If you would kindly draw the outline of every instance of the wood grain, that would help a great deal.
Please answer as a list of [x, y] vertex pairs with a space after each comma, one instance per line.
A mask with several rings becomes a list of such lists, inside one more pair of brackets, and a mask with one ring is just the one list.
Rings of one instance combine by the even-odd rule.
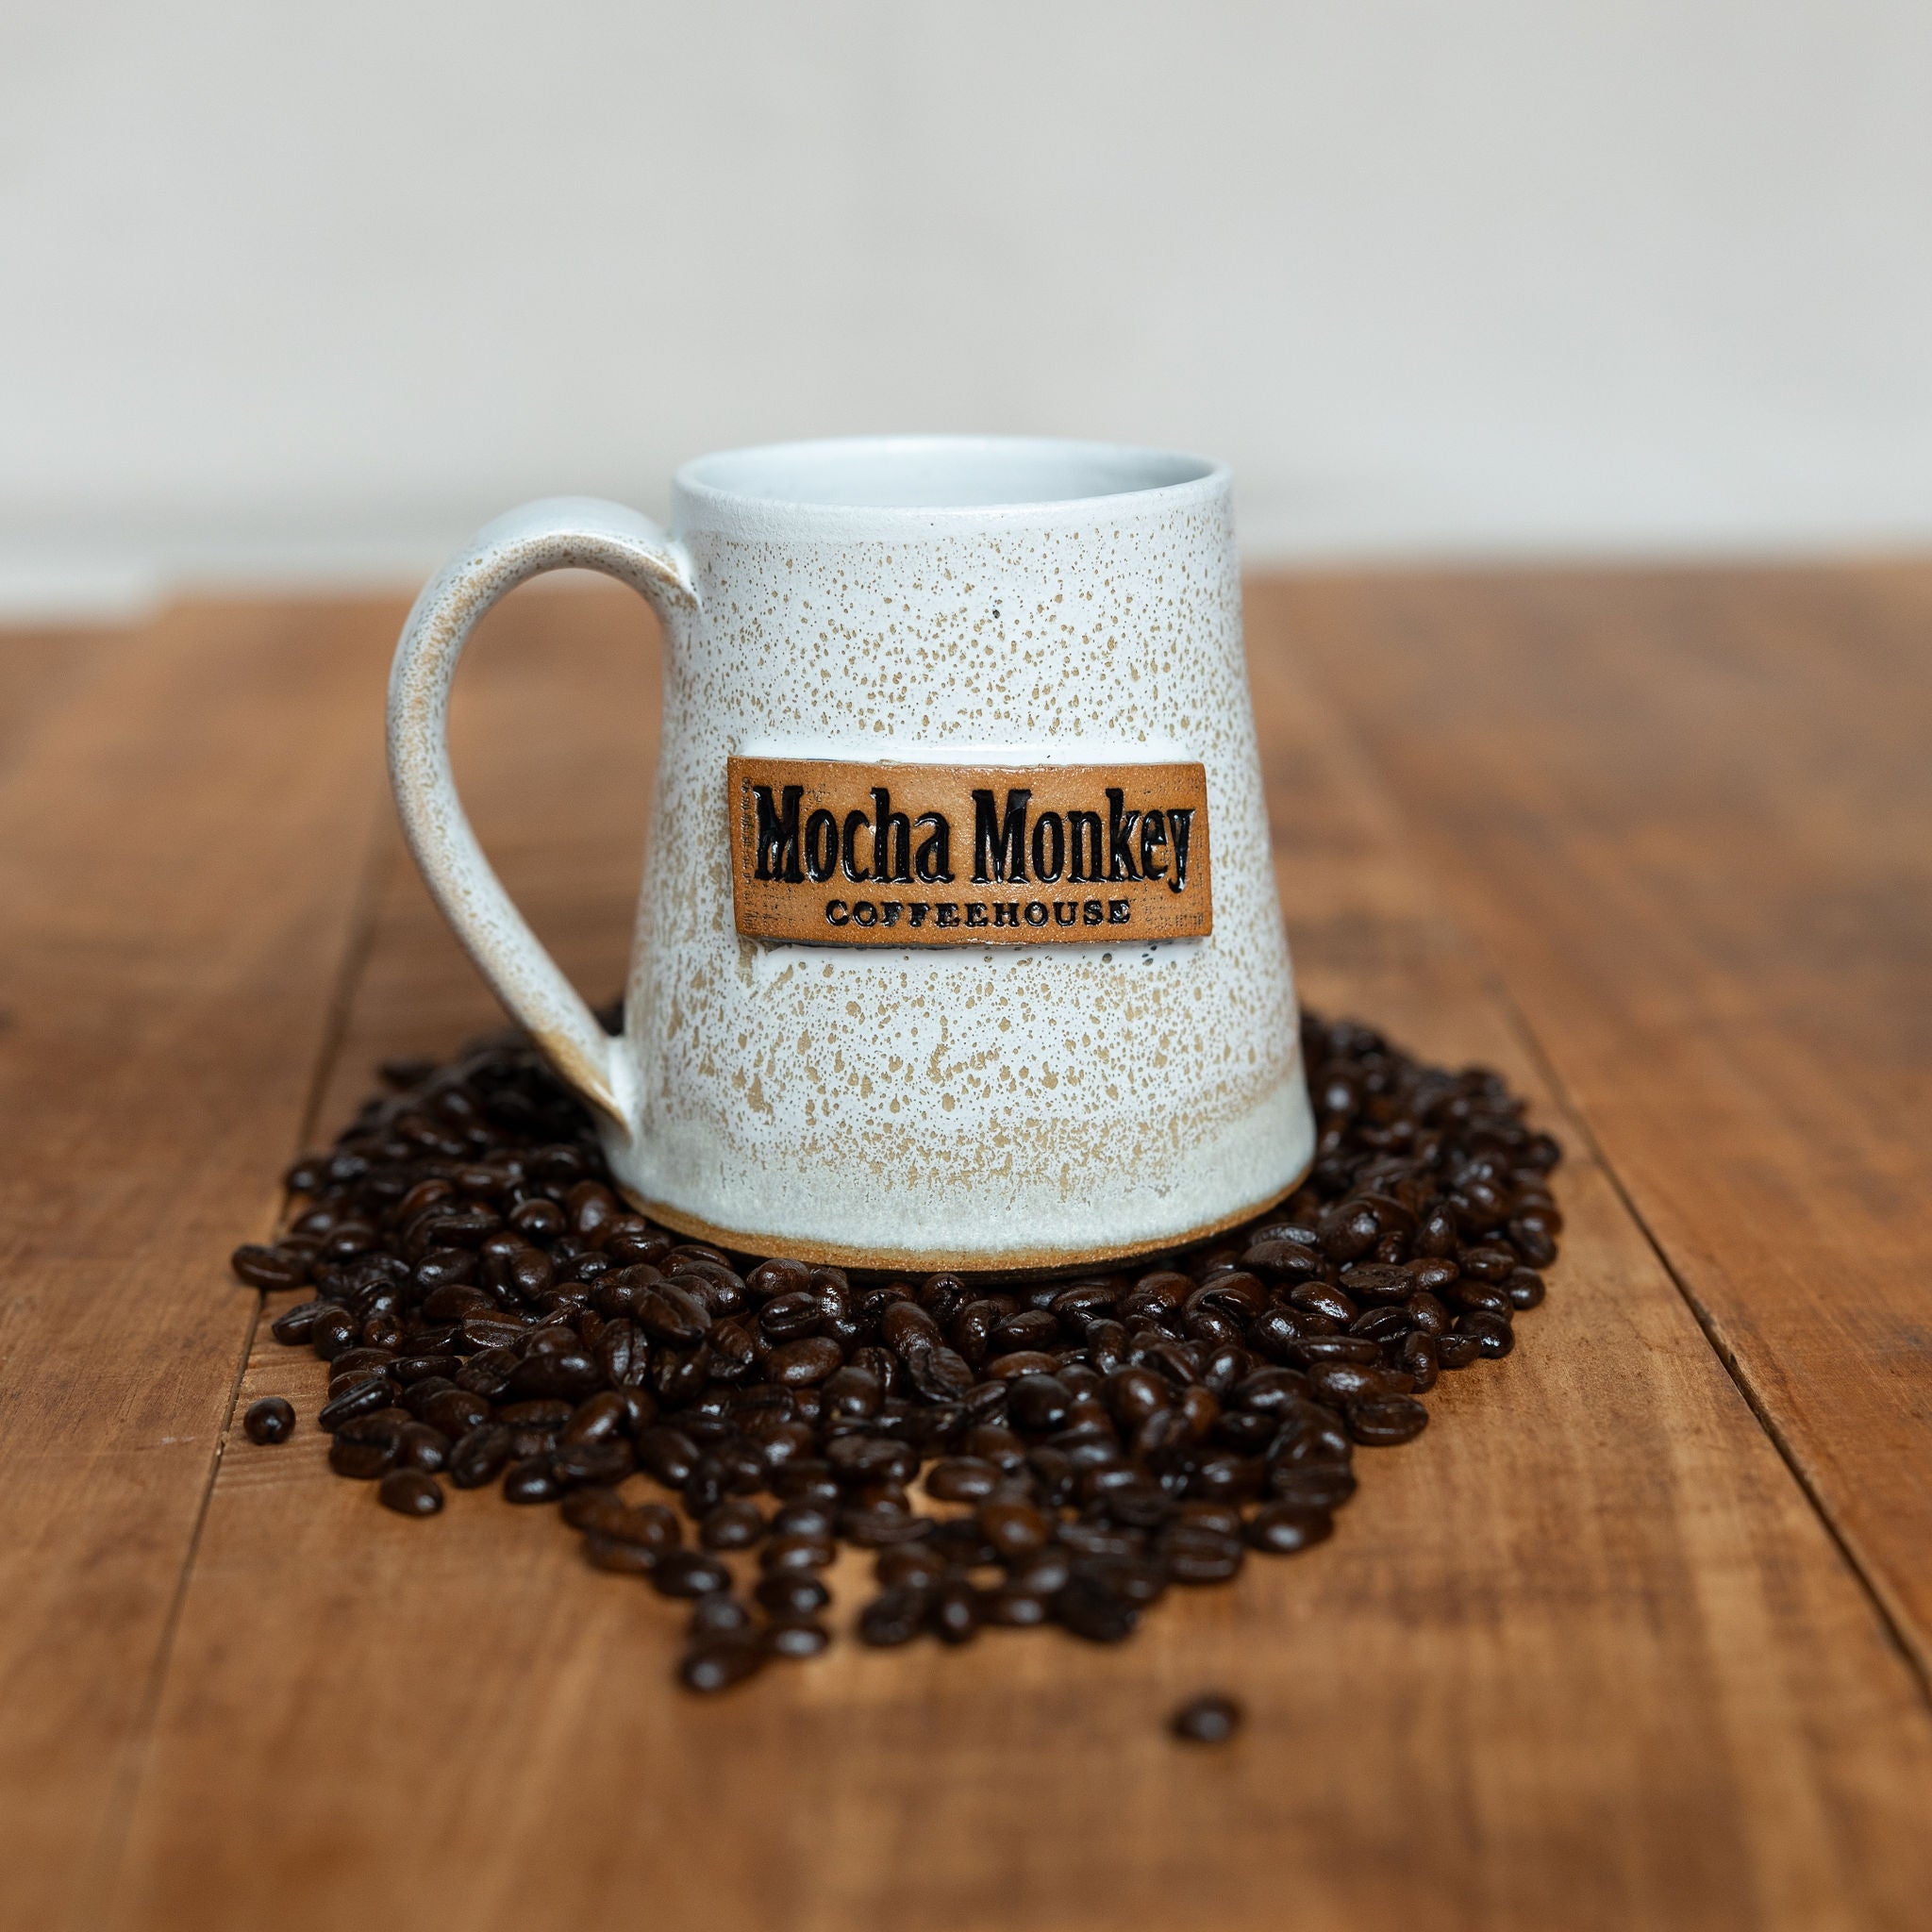
[[1456, 904], [1476, 930], [1699, 1311], [1932, 1682], [1932, 566], [1394, 578], [1282, 583], [1260, 592], [1264, 625], [1319, 665]]
[[[679, 1614], [640, 1586], [582, 1569], [555, 1516], [462, 1493], [432, 1523], [404, 1523], [326, 1472], [313, 1429], [279, 1450], [230, 1443], [196, 1556], [113, 1904], [121, 1927], [331, 1926], [374, 1911], [409, 1925], [857, 1928], [1312, 1927], [1894, 1927], [1920, 1924], [1932, 1876], [1923, 1794], [1932, 1787], [1932, 1718], [1865, 1595], [1541, 1072], [1484, 958], [1441, 913], [1403, 822], [1321, 703], [1263, 637], [1256, 686], [1296, 959], [1312, 999], [1373, 1015], [1424, 1052], [1498, 1064], [1580, 1151], [1560, 1184], [1570, 1229], [1552, 1297], [1508, 1362], [1449, 1380], [1418, 1443], [1364, 1458], [1364, 1488], [1331, 1545], [1160, 1607], [1133, 1644], [1102, 1653], [1047, 1634], [991, 1636], [965, 1653], [868, 1654], [852, 1645], [712, 1704], [684, 1698], [668, 1682]], [[576, 942], [560, 948], [579, 972], [607, 974], [622, 957], [635, 879], [634, 841], [586, 827], [531, 771], [538, 713], [481, 691], [467, 788], [512, 888]], [[331, 1119], [354, 1102], [375, 1053], [445, 1049], [488, 1008], [409, 875], [393, 867], [328, 1091]], [[1223, 1753], [1187, 1753], [1160, 1726], [1180, 1697], [1210, 1685], [1235, 1690], [1253, 1713], [1244, 1738]], [[651, 727], [642, 699], [582, 724], [579, 775], [618, 772]], [[284, 1391], [312, 1416], [322, 1367], [262, 1340], [249, 1357], [246, 1394]], [[587, 637], [572, 682], [609, 692], [631, 674], [633, 639]], [[862, 1594], [858, 1563], [834, 1578], [847, 1613]]]
[[277, 1167], [308, 1104], [370, 830], [378, 744], [368, 707], [396, 612], [195, 608], [58, 669], [86, 677], [29, 719], [0, 778], [0, 943], [7, 982], [0, 1090], [8, 1156], [0, 1164], [0, 1912], [10, 1925], [87, 1923], [151, 1703], [167, 1632], [258, 1301], [226, 1277], [225, 1251], [271, 1224]]

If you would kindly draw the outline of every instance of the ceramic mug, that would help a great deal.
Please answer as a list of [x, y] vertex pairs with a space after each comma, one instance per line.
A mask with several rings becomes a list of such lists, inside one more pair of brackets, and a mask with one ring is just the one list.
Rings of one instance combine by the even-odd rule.
[[[491, 524], [424, 590], [400, 639], [389, 694], [389, 758], [404, 828], [432, 892], [489, 982], [594, 1111], [611, 1170], [634, 1203], [670, 1227], [734, 1250], [854, 1267], [1060, 1269], [1175, 1247], [1246, 1219], [1292, 1191], [1314, 1142], [1245, 675], [1228, 470], [1181, 454], [1041, 440], [924, 437], [813, 441], [707, 456], [676, 473], [671, 532], [615, 504], [569, 498], [531, 504]], [[593, 568], [633, 585], [660, 615], [668, 642], [654, 818], [621, 1037], [608, 1036], [538, 942], [488, 865], [457, 801], [445, 737], [449, 686], [468, 631], [497, 598], [540, 572]]]

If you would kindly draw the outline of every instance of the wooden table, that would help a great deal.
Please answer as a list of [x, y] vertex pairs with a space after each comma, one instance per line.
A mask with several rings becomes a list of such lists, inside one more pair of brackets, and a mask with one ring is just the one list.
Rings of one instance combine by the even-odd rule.
[[[1363, 1457], [1364, 1487], [1328, 1546], [1161, 1607], [1133, 1644], [1101, 1652], [1051, 1637], [991, 1638], [963, 1654], [835, 1652], [713, 1703], [671, 1688], [675, 1608], [580, 1563], [555, 1516], [462, 1493], [431, 1524], [405, 1522], [325, 1473], [318, 1434], [258, 1450], [234, 1427], [241, 1404], [283, 1390], [312, 1416], [325, 1370], [275, 1343], [224, 1257], [273, 1224], [284, 1162], [344, 1118], [382, 1054], [445, 1051], [493, 1013], [400, 856], [380, 775], [378, 711], [400, 604], [192, 604], [135, 631], [9, 637], [0, 648], [0, 1924], [12, 1927], [781, 1927], [792, 1932], [1259, 1928], [1926, 1927], [1932, 1901], [1932, 567], [1300, 577], [1250, 586], [1250, 645], [1289, 925], [1306, 995], [1441, 1058], [1499, 1065], [1573, 1151], [1559, 1179], [1570, 1229], [1551, 1298], [1508, 1362], [1446, 1382], [1418, 1444]], [[593, 590], [524, 592], [489, 622], [458, 691], [458, 765], [480, 829], [534, 923], [593, 996], [619, 986], [655, 738], [656, 633], [635, 599]], [[1246, 1699], [1251, 1725], [1226, 1751], [1177, 1747], [1160, 1723], [1182, 1695], [1215, 1685]]]

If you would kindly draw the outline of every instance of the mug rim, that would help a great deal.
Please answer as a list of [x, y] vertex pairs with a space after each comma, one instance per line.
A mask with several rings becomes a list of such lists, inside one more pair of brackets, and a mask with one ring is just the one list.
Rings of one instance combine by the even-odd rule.
[[[743, 535], [904, 535], [918, 530], [963, 532], [1008, 524], [1071, 525], [1170, 514], [1224, 496], [1232, 480], [1229, 466], [1216, 459], [1159, 447], [1062, 438], [958, 434], [899, 434], [800, 440], [731, 448], [689, 459], [674, 475], [675, 527]], [[982, 487], [958, 501], [960, 486], [933, 491], [934, 500], [868, 500], [867, 475], [935, 473], [950, 463], [968, 475], [1004, 474], [1019, 479], [1019, 488], [990, 494]], [[1104, 487], [1024, 490], [1028, 471], [1045, 482], [1057, 475]], [[817, 469], [830, 480], [817, 491], [798, 486], [797, 478]], [[899, 483], [901, 495], [918, 490], [916, 480]]]

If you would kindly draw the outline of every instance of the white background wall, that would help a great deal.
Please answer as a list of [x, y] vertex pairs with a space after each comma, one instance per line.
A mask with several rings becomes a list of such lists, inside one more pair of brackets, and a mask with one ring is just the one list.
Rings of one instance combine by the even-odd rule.
[[9, 0], [0, 10], [0, 605], [111, 600], [185, 576], [409, 576], [495, 508], [559, 489], [610, 492], [658, 511], [675, 460], [724, 443], [853, 429], [950, 427], [1061, 432], [1199, 446], [1236, 461], [1246, 542], [1257, 556], [1893, 545], [1932, 539], [1932, 0], [974, 0], [666, 6], [661, 0]]

